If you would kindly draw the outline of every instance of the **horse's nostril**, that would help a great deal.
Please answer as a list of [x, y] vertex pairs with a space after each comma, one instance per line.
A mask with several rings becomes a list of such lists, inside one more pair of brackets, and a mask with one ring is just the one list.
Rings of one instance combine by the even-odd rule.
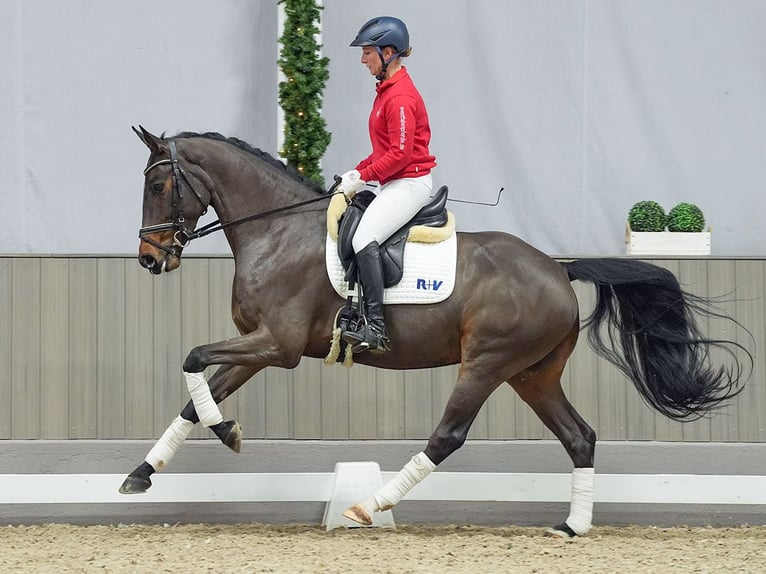
[[139, 258], [139, 262], [141, 266], [147, 269], [151, 270], [157, 263], [154, 258], [149, 255], [140, 255]]

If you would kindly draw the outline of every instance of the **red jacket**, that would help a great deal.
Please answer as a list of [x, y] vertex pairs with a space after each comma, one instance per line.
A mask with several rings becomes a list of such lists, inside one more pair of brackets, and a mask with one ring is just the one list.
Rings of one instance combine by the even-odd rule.
[[377, 180], [382, 185], [390, 180], [427, 175], [436, 164], [435, 157], [429, 153], [428, 148], [431, 134], [426, 107], [420, 94], [415, 87], [404, 66], [390, 78], [376, 85], [377, 96], [374, 101], [369, 120], [369, 131], [373, 152], [356, 166], [363, 181]]

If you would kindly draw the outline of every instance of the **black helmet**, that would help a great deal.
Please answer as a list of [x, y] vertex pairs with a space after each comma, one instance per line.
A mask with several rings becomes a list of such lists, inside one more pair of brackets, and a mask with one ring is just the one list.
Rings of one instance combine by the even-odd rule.
[[405, 52], [410, 48], [409, 41], [409, 34], [406, 26], [403, 21], [394, 17], [382, 16], [371, 19], [362, 26], [357, 35], [349, 46], [374, 46], [380, 49], [386, 46], [393, 46], [396, 52], [400, 54]]

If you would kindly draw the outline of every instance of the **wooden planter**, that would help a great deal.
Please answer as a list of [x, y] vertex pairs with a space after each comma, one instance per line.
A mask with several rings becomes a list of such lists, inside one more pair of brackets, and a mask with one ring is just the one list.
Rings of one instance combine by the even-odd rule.
[[711, 231], [697, 232], [633, 232], [627, 224], [626, 229], [626, 236], [627, 254], [632, 255], [711, 255]]

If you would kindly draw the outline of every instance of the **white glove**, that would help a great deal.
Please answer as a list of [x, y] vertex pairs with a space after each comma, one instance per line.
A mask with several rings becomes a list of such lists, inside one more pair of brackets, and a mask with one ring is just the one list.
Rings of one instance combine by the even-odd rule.
[[361, 179], [360, 172], [356, 170], [350, 170], [341, 175], [341, 182], [337, 189], [345, 195], [348, 200], [352, 199], [359, 189], [361, 189], [366, 183]]

